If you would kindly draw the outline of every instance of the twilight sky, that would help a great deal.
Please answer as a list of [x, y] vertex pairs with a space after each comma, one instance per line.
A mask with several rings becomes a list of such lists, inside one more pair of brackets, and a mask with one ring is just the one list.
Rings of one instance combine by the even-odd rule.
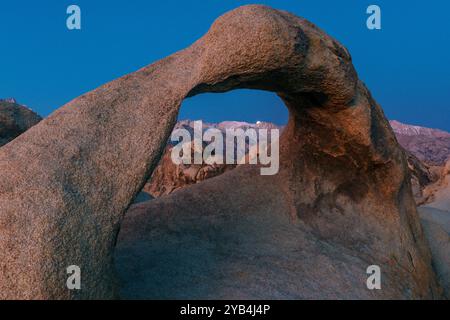
[[[347, 47], [350, 51], [360, 77], [367, 85], [390, 119], [395, 119], [408, 123], [450, 130], [450, 1], [440, 0], [421, 1], [417, 0], [370, 0], [286, 0], [268, 1], [206, 0], [162, 1], [135, 0], [125, 1], [95, 0], [39, 0], [29, 1], [17, 0], [0, 2], [0, 98], [12, 97], [45, 116], [74, 98], [101, 85], [186, 47], [203, 35], [218, 16], [240, 5], [258, 3], [289, 11], [312, 21]], [[206, 94], [184, 101], [180, 118], [201, 119], [212, 122], [227, 120], [286, 122], [287, 111], [275, 94], [248, 90], [242, 90], [224, 94]], [[366, 8], [371, 4], [378, 4], [382, 10], [382, 31], [371, 31], [366, 28]], [[69, 31], [66, 27], [66, 8], [71, 4], [80, 5], [82, 13], [82, 31]]]

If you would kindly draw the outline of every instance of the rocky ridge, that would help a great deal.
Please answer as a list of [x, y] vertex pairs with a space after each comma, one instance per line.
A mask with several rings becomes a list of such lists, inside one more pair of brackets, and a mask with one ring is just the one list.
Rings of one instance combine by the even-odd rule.
[[0, 147], [8, 143], [38, 123], [43, 119], [30, 109], [17, 103], [15, 99], [10, 98], [8, 99], [0, 99]]

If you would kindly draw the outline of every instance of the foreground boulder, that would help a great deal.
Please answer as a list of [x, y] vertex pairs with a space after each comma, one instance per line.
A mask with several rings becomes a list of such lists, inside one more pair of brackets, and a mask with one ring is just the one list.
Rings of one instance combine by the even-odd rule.
[[[261, 6], [245, 6], [224, 15], [215, 22], [207, 34], [190, 47], [152, 65], [103, 86], [74, 100], [0, 150], [0, 270], [0, 298], [116, 298], [113, 254], [123, 214], [139, 192], [157, 164], [177, 117], [183, 98], [206, 92], [223, 92], [238, 88], [253, 88], [276, 92], [284, 101], [290, 113], [290, 119], [281, 139], [281, 169], [278, 175], [264, 178], [255, 167], [237, 169], [201, 184], [179, 191], [158, 207], [164, 219], [168, 213], [183, 216], [186, 210], [228, 221], [230, 226], [241, 226], [243, 235], [234, 230], [223, 241], [235, 240], [246, 251], [252, 248], [251, 239], [258, 242], [253, 248], [262, 251], [255, 264], [268, 260], [272, 271], [264, 276], [275, 279], [269, 285], [276, 288], [278, 284], [276, 273], [288, 274], [289, 282], [300, 297], [409, 298], [440, 298], [441, 291], [431, 266], [430, 252], [423, 235], [411, 190], [406, 160], [381, 109], [357, 76], [346, 49], [311, 23], [288, 13]], [[130, 248], [130, 252], [152, 252], [147, 239], [153, 239], [150, 228], [153, 210], [146, 217], [129, 221], [120, 245]], [[383, 290], [369, 291], [366, 286], [366, 270], [369, 265], [380, 265], [383, 273]], [[69, 292], [66, 287], [66, 267], [78, 265], [82, 271], [82, 290]], [[156, 232], [186, 230], [169, 224], [167, 228]], [[190, 223], [191, 231], [202, 237], [204, 232]], [[160, 258], [164, 259], [166, 248], [160, 247]], [[145, 233], [130, 237], [132, 230]], [[134, 272], [145, 272], [138, 264]], [[219, 177], [223, 183], [211, 185]]]
[[174, 164], [171, 158], [172, 147], [167, 147], [161, 160], [143, 190], [154, 197], [159, 197], [173, 193], [187, 186], [199, 183], [203, 181], [220, 175], [227, 171], [235, 169], [235, 165], [217, 164], [194, 164], [186, 165], [182, 164], [178, 165]]

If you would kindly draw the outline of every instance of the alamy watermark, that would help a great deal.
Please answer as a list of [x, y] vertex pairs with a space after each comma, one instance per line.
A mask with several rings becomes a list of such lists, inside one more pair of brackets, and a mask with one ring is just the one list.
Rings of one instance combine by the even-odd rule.
[[367, 275], [369, 276], [366, 283], [368, 289], [371, 290], [381, 290], [381, 268], [377, 265], [372, 265], [367, 268]]
[[370, 15], [367, 20], [366, 23], [368, 29], [371, 30], [381, 30], [381, 8], [377, 5], [371, 5], [367, 8], [366, 13]]
[[[69, 30], [81, 30], [81, 10], [80, 6], [72, 4], [67, 7], [66, 12], [69, 15], [66, 20], [66, 25]], [[367, 7], [366, 12], [369, 16], [366, 21], [366, 25], [369, 30], [381, 30], [381, 10], [380, 6], [372, 4]]]
[[[366, 272], [368, 277], [366, 283], [367, 289], [372, 290], [381, 290], [381, 270], [380, 266], [376, 265], [372, 265], [367, 268]], [[76, 265], [72, 265], [67, 267], [66, 271], [69, 276], [66, 281], [66, 287], [70, 290], [81, 290], [81, 268]]]
[[81, 290], [81, 269], [80, 267], [75, 265], [70, 265], [72, 266], [67, 267], [66, 271], [69, 276], [66, 281], [66, 287], [70, 290]]
[[79, 6], [77, 5], [70, 5], [69, 7], [68, 5], [66, 12], [69, 16], [68, 16], [66, 21], [66, 25], [69, 30], [81, 30], [81, 10]]

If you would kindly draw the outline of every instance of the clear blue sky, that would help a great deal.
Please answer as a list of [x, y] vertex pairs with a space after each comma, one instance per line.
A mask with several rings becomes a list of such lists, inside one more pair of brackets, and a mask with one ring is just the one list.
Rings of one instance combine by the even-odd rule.
[[[252, 1], [214, 0], [155, 1], [141, 0], [118, 1], [104, 0], [42, 0], [24, 1], [1, 1], [0, 8], [0, 97], [13, 97], [45, 116], [72, 99], [109, 81], [164, 57], [189, 45], [205, 33], [216, 17], [229, 10]], [[262, 1], [256, 2], [287, 10], [314, 22], [349, 48], [359, 75], [366, 83], [389, 117], [409, 123], [450, 130], [450, 1], [378, 0], [292, 0]], [[253, 121], [260, 120], [284, 123], [287, 112], [275, 94], [245, 90], [220, 95], [214, 94], [203, 95], [184, 101], [181, 118], [202, 119], [208, 121], [235, 120]], [[382, 31], [369, 31], [366, 27], [366, 7], [371, 4], [378, 4], [382, 10]], [[66, 7], [71, 4], [80, 5], [82, 12], [82, 31], [69, 31], [66, 27]]]

